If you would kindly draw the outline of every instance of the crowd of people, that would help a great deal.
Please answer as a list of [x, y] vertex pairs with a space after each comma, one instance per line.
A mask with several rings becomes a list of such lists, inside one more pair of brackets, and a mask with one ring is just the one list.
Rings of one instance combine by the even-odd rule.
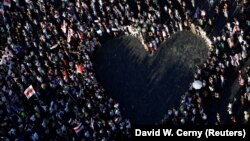
[[[223, 113], [218, 107], [216, 115], [209, 115], [205, 112], [203, 105], [206, 100], [211, 99], [215, 101], [220, 102], [221, 95], [224, 94], [222, 89], [230, 89], [225, 87], [226, 80], [230, 78], [235, 71], [239, 70], [246, 60], [248, 56], [250, 40], [250, 35], [249, 12], [249, 3], [244, 1], [232, 3], [231, 1], [221, 1], [216, 3], [213, 7], [215, 11], [211, 14], [207, 16], [202, 16], [201, 12], [194, 19], [197, 24], [209, 33], [216, 25], [224, 20], [226, 21], [224, 26], [218, 34], [212, 34], [211, 37], [212, 48], [208, 60], [201, 65], [197, 66], [197, 70], [194, 75], [194, 82], [190, 84], [190, 88], [182, 97], [180, 106], [169, 110], [167, 115], [162, 122], [172, 124], [229, 124], [241, 124], [250, 122], [249, 115], [248, 92], [248, 81], [240, 78], [239, 84], [243, 87], [246, 86], [246, 90], [241, 96], [239, 101], [242, 101], [244, 112], [244, 117], [238, 113], [242, 110], [237, 109], [237, 113], [232, 111], [233, 108], [231, 100], [235, 102], [235, 99], [230, 100], [227, 108], [223, 109], [227, 111], [227, 115], [221, 114]], [[230, 8], [236, 10], [232, 7], [240, 8], [240, 12], [235, 16], [230, 17]], [[198, 81], [201, 84], [201, 88], [195, 88], [194, 83]], [[229, 120], [222, 121], [221, 116], [229, 117]], [[217, 119], [211, 123], [208, 119]], [[216, 18], [220, 18], [219, 22]], [[230, 95], [226, 96], [230, 98]]]
[[93, 9], [93, 4], [77, 1], [73, 2], [37, 1], [4, 1], [3, 5], [4, 11], [1, 12], [1, 37], [0, 94], [1, 99], [0, 104], [0, 134], [1, 140], [44, 140], [48, 139], [53, 140], [76, 140], [80, 139], [93, 140], [115, 140], [129, 136], [131, 125], [129, 120], [122, 118], [119, 105], [115, 100], [106, 95], [104, 89], [100, 86], [95, 78], [93, 68], [90, 57], [95, 47], [100, 45], [98, 34], [94, 32], [99, 22], [93, 25], [92, 18], [95, 18]]
[[[131, 125], [129, 120], [122, 117], [119, 105], [116, 101], [108, 96], [96, 79], [91, 60], [94, 49], [110, 38], [122, 35], [132, 35], [138, 37], [149, 52], [154, 52], [162, 42], [166, 41], [173, 33], [184, 30], [193, 30], [206, 38], [205, 32], [211, 33], [221, 16], [228, 21], [220, 33], [212, 36], [212, 44], [210, 56], [204, 64], [198, 67], [193, 80], [202, 82], [202, 88], [197, 90], [192, 87], [181, 97], [181, 106], [168, 110], [168, 116], [163, 120], [175, 124], [206, 124], [209, 116], [205, 113], [202, 103], [208, 97], [220, 98], [220, 91], [223, 87], [229, 71], [241, 65], [247, 57], [247, 53], [249, 46], [249, 33], [250, 23], [246, 13], [250, 5], [243, 0], [236, 3], [230, 3], [226, 0], [213, 2], [209, 1], [210, 11], [214, 10], [213, 14], [205, 15], [206, 11], [196, 7], [194, 0], [167, 0], [163, 1], [151, 0], [140, 1], [128, 0], [65, 0], [60, 1], [48, 0], [35, 1], [25, 0], [4, 0], [0, 6], [0, 78], [0, 137], [4, 140], [22, 140], [26, 139], [37, 140], [51, 139], [60, 140], [76, 140], [80, 139], [93, 140], [121, 140], [129, 136]], [[240, 10], [240, 18], [235, 17], [232, 21], [229, 12], [230, 7], [236, 5]]]
[[248, 123], [249, 123], [249, 119], [250, 113], [249, 114], [250, 98], [250, 75], [249, 77], [250, 71], [250, 67], [248, 66], [242, 70], [239, 70], [237, 80], [238, 78], [238, 85], [240, 88], [240, 90], [238, 92], [228, 104], [227, 110], [228, 114], [234, 117], [238, 117], [238, 122], [236, 119], [235, 122]]

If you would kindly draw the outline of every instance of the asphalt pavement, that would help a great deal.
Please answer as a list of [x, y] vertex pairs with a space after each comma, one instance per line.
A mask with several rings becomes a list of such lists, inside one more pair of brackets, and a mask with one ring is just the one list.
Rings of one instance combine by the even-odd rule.
[[131, 120], [132, 123], [145, 124], [152, 124], [160, 121], [164, 116], [169, 108], [176, 106], [180, 103], [180, 96], [187, 91], [193, 79], [195, 65], [205, 61], [208, 56], [208, 48], [205, 43], [204, 40], [189, 31], [184, 31], [175, 34], [158, 48], [158, 49], [152, 56], [145, 50], [140, 42], [137, 38], [130, 36], [125, 36], [107, 41], [102, 47], [98, 48], [93, 57], [94, 67], [99, 81], [111, 96], [117, 100], [121, 105], [123, 115]]

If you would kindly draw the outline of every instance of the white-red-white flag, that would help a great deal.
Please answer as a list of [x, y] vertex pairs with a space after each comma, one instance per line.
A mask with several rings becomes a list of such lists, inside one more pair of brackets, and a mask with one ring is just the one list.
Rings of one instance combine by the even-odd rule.
[[71, 38], [74, 34], [74, 32], [72, 28], [69, 28], [68, 33], [67, 40], [68, 44], [71, 40]]
[[88, 5], [84, 2], [82, 2], [82, 7], [86, 10], [88, 10]]
[[77, 135], [83, 128], [82, 123], [80, 123], [75, 127], [73, 129]]
[[28, 99], [34, 95], [36, 93], [32, 85], [30, 85], [24, 92], [24, 94]]
[[11, 1], [9, 0], [4, 0], [3, 3], [4, 7], [5, 6], [11, 7]]
[[67, 71], [65, 70], [61, 73], [63, 73], [63, 79], [66, 80], [67, 80], [69, 75]]
[[76, 64], [76, 72], [82, 74], [84, 72], [84, 68], [82, 64], [78, 64], [77, 66]]

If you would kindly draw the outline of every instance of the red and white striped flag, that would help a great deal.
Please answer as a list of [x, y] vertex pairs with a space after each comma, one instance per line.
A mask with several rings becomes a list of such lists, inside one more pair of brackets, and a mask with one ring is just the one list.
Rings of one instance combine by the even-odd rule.
[[76, 64], [76, 72], [82, 74], [84, 72], [84, 68], [82, 64], [78, 64], [77, 66]]
[[244, 79], [242, 77], [242, 72], [240, 70], [238, 76], [239, 74], [239, 85], [242, 86], [244, 85]]
[[84, 2], [82, 2], [82, 7], [86, 10], [88, 10], [88, 5]]
[[67, 80], [69, 75], [67, 71], [65, 70], [61, 73], [63, 73], [63, 79], [66, 80]]
[[77, 135], [83, 128], [82, 123], [80, 123], [75, 127], [73, 129]]
[[9, 0], [4, 0], [3, 3], [4, 7], [5, 6], [11, 7], [11, 1]]
[[24, 94], [28, 99], [34, 95], [36, 93], [32, 85], [30, 85], [24, 92]]
[[74, 32], [72, 28], [69, 28], [68, 33], [67, 40], [68, 44], [71, 40], [71, 38], [74, 34]]

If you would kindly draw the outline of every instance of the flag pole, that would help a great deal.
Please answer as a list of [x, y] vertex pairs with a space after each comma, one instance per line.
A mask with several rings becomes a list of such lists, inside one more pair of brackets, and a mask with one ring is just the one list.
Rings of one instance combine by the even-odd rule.
[[68, 93], [68, 94], [75, 103], [77, 103], [76, 99], [75, 98], [74, 99], [72, 95]]

